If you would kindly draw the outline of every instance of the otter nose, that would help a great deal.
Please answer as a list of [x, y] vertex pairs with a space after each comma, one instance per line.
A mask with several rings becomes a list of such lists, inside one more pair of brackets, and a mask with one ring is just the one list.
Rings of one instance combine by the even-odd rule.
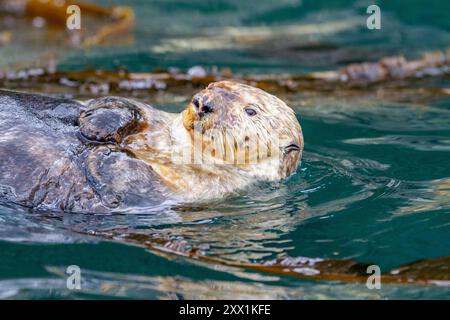
[[209, 113], [212, 113], [214, 110], [212, 103], [208, 102], [209, 103], [203, 103], [198, 100], [200, 99], [195, 99], [194, 98], [193, 103], [195, 110], [200, 118], [204, 116]]
[[209, 113], [212, 113], [213, 111], [213, 107], [211, 105], [207, 104], [205, 105], [201, 105], [199, 109], [198, 108], [199, 112], [198, 113], [199, 117], [203, 117], [205, 115]]

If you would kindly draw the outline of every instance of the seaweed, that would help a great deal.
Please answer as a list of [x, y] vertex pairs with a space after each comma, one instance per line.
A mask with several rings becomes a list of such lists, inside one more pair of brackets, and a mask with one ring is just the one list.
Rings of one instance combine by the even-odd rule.
[[93, 35], [86, 35], [82, 42], [82, 47], [88, 47], [94, 45], [103, 43], [115, 35], [126, 33], [131, 31], [134, 25], [134, 12], [131, 7], [121, 6], [105, 7], [87, 2], [79, 1], [57, 0], [49, 0], [45, 1], [37, 0], [0, 0], [0, 13], [12, 13], [19, 16], [23, 16], [29, 18], [34, 18], [39, 17], [43, 19], [50, 25], [61, 28], [65, 28], [68, 15], [66, 10], [69, 5], [77, 5], [80, 9], [83, 15], [91, 16], [97, 19], [108, 20], [107, 24], [97, 29]]
[[321, 93], [332, 93], [348, 95], [362, 94], [379, 90], [386, 90], [401, 96], [402, 92], [409, 92], [432, 95], [446, 95], [450, 93], [447, 88], [418, 87], [418, 79], [428, 79], [436, 77], [444, 77], [450, 75], [450, 49], [445, 52], [428, 52], [422, 58], [415, 60], [408, 60], [401, 56], [384, 58], [377, 62], [353, 64], [347, 66], [340, 70], [294, 75], [244, 75], [234, 74], [227, 68], [220, 70], [216, 68], [207, 69], [199, 66], [195, 66], [185, 72], [176, 69], [160, 70], [153, 72], [130, 72], [122, 68], [115, 71], [92, 70], [72, 71], [56, 71], [43, 68], [34, 68], [8, 72], [0, 72], [0, 87], [12, 87], [16, 86], [32, 88], [40, 83], [46, 83], [58, 88], [68, 88], [84, 93], [99, 94], [122, 93], [133, 91], [152, 91], [177, 90], [188, 87], [195, 88], [205, 86], [211, 82], [229, 79], [246, 83], [274, 93], [316, 92]]
[[[143, 233], [128, 233], [123, 230], [96, 231], [89, 234], [116, 241], [136, 245], [147, 249], [156, 254], [171, 257], [175, 257], [193, 260], [211, 265], [220, 265], [229, 267], [304, 279], [359, 283], [366, 283], [368, 278], [371, 274], [367, 272], [367, 268], [370, 264], [357, 262], [352, 260], [338, 260], [318, 258], [281, 256], [273, 260], [251, 263], [245, 263], [227, 260], [206, 254], [206, 249], [198, 246], [192, 246], [186, 241], [176, 237], [165, 235], [158, 231]], [[450, 286], [450, 256], [432, 258], [413, 262], [385, 272], [380, 275], [380, 281], [384, 284], [398, 284], [446, 286]]]

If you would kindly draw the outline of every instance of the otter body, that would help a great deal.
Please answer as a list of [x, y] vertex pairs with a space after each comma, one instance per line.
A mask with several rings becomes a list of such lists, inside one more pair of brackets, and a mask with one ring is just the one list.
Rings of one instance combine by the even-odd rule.
[[124, 135], [128, 125], [129, 134], [133, 131], [132, 125], [140, 115], [135, 108], [129, 109], [114, 98], [101, 99], [103, 105], [113, 108], [109, 114], [103, 109], [104, 114], [95, 117], [97, 128], [87, 128], [90, 124], [79, 117], [86, 116], [86, 107], [79, 103], [70, 100], [53, 98], [37, 95], [4, 91], [0, 91], [0, 201], [13, 203], [32, 208], [46, 210], [58, 210], [72, 212], [106, 212], [114, 209], [140, 205], [155, 205], [164, 201], [161, 188], [157, 184], [158, 180], [151, 168], [119, 147], [114, 139], [119, 139], [121, 131]]
[[[251, 90], [250, 96], [264, 91], [255, 88], [230, 82], [221, 82], [211, 85], [193, 98], [187, 109], [180, 114], [167, 113], [140, 102], [117, 97], [108, 97], [91, 100], [83, 104], [71, 100], [0, 90], [0, 203], [12, 203], [35, 209], [71, 212], [105, 212], [125, 210], [131, 207], [149, 207], [161, 204], [168, 200], [190, 200], [214, 198], [246, 186], [255, 181], [281, 179], [295, 171], [300, 159], [303, 142], [300, 127], [291, 110], [289, 116], [283, 115], [281, 119], [288, 118], [294, 128], [288, 129], [291, 141], [288, 145], [279, 164], [258, 155], [264, 162], [256, 165], [218, 162], [198, 163], [189, 156], [182, 161], [177, 161], [182, 150], [193, 145], [193, 138], [197, 132], [204, 134], [202, 144], [219, 140], [208, 134], [214, 128], [242, 131], [239, 120], [254, 130], [250, 119], [255, 111], [245, 111], [241, 99], [248, 99], [246, 92], [240, 97], [239, 89]], [[234, 117], [231, 111], [248, 113], [243, 121]], [[275, 117], [263, 125], [280, 126]], [[270, 133], [270, 128], [263, 127], [258, 134]], [[208, 153], [208, 157], [217, 158], [217, 150]], [[203, 125], [201, 131], [196, 130], [195, 121]], [[265, 97], [260, 98], [259, 107], [265, 102]], [[235, 141], [233, 151], [237, 145]]]

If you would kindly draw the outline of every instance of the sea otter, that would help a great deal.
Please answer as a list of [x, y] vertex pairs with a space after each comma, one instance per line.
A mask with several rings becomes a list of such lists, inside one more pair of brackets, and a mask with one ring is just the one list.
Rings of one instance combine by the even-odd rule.
[[141, 102], [119, 97], [104, 97], [83, 102], [9, 91], [0, 91], [0, 203], [12, 203], [39, 210], [74, 212], [104, 212], [119, 211], [141, 206], [148, 207], [157, 206], [168, 201], [193, 201], [217, 198], [246, 187], [258, 181], [274, 181], [283, 179], [294, 173], [301, 159], [303, 144], [302, 130], [293, 110], [278, 98], [252, 86], [230, 81], [219, 81], [211, 84], [194, 96], [184, 111], [179, 114], [164, 112]]

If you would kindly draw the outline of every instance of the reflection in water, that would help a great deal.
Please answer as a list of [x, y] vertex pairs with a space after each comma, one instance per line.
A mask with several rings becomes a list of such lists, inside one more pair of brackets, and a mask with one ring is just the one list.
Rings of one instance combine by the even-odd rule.
[[254, 259], [261, 259], [274, 253], [282, 252], [284, 248], [290, 248], [289, 240], [280, 240], [281, 235], [287, 235], [303, 217], [301, 213], [306, 210], [302, 203], [294, 206], [287, 205], [285, 192], [282, 187], [267, 186], [231, 200], [229, 205], [223, 203], [188, 206], [169, 207], [153, 213], [134, 213], [107, 215], [66, 214], [64, 215], [48, 213], [30, 214], [9, 210], [2, 210], [0, 232], [1, 239], [15, 241], [61, 242], [80, 239], [80, 234], [87, 234], [112, 230], [126, 234], [138, 232], [144, 232], [148, 234], [156, 233], [186, 241], [191, 245], [197, 245], [204, 248], [209, 247], [214, 254], [240, 261], [248, 261]]
[[394, 135], [389, 135], [385, 136], [372, 138], [361, 138], [349, 139], [343, 142], [358, 145], [394, 145], [409, 148], [420, 151], [450, 151], [450, 140], [448, 137], [430, 136], [416, 136]]
[[[387, 295], [395, 294], [395, 288], [388, 288], [382, 292], [375, 292], [366, 290], [364, 285], [349, 284], [328, 286], [306, 283], [301, 286], [285, 287], [264, 283], [252, 283], [220, 281], [199, 281], [195, 282], [182, 277], [150, 277], [115, 274], [105, 274], [87, 271], [86, 286], [82, 293], [139, 298], [148, 297], [163, 299], [254, 299], [262, 300], [269, 299], [347, 299], [359, 294], [362, 298], [371, 299], [380, 299]], [[62, 270], [52, 269], [56, 274]]]
[[[329, 124], [346, 124], [343, 126], [358, 127], [389, 132], [394, 132], [398, 134], [403, 131], [408, 132], [427, 132], [438, 130], [446, 131], [449, 127], [450, 119], [450, 110], [430, 105], [425, 105], [410, 103], [404, 103], [393, 102], [386, 99], [377, 99], [375, 102], [371, 99], [357, 97], [348, 99], [324, 98], [296, 96], [297, 101], [301, 101], [301, 105], [297, 106], [293, 105], [294, 109], [300, 111], [303, 117], [312, 117], [316, 118], [320, 117]], [[357, 143], [364, 140], [358, 140], [362, 138], [357, 136], [357, 140], [350, 140], [350, 143]], [[408, 99], [416, 99], [417, 93]]]
[[360, 25], [362, 23], [356, 19], [343, 19], [313, 24], [302, 24], [272, 27], [266, 27], [262, 26], [254, 27], [234, 27], [215, 29], [211, 28], [202, 36], [165, 39], [161, 44], [152, 47], [151, 51], [155, 53], [164, 54], [177, 52], [215, 50], [234, 49], [238, 49], [247, 48], [251, 50], [259, 49], [261, 53], [265, 48], [274, 46], [278, 49], [288, 49], [286, 38], [288, 38], [291, 46], [293, 41], [301, 43], [307, 41], [308, 37], [330, 35], [345, 31]]
[[[233, 261], [247, 262], [264, 260], [285, 252], [295, 246], [295, 239], [291, 239], [289, 235], [301, 222], [311, 218], [338, 212], [357, 202], [368, 198], [373, 195], [376, 189], [386, 184], [386, 180], [375, 181], [364, 173], [372, 169], [385, 170], [386, 166], [370, 160], [353, 158], [347, 155], [340, 158], [332, 157], [334, 150], [321, 150], [321, 154], [315, 153], [307, 154], [303, 169], [287, 183], [261, 184], [223, 200], [212, 203], [168, 206], [150, 210], [142, 208], [124, 214], [104, 215], [67, 214], [63, 215], [49, 213], [41, 214], [2, 214], [3, 223], [0, 229], [2, 239], [21, 241], [53, 241], [58, 242], [66, 237], [80, 238], [77, 233], [86, 234], [111, 230], [125, 234], [144, 232], [148, 234], [156, 232], [167, 237], [173, 237], [193, 245], [208, 249], [209, 254]], [[345, 192], [334, 198], [308, 206], [308, 198], [328, 189], [339, 188], [340, 183], [348, 183], [356, 188], [351, 193]], [[21, 233], [14, 232], [20, 224]]]
[[411, 285], [407, 288], [390, 285], [384, 285], [381, 290], [368, 290], [364, 284], [342, 284], [338, 283], [322, 284], [312, 282], [298, 283], [293, 283], [289, 286], [264, 282], [254, 283], [235, 281], [228, 281], [206, 280], [196, 281], [183, 277], [144, 276], [128, 274], [109, 273], [84, 270], [80, 291], [73, 291], [67, 290], [64, 269], [57, 267], [47, 267], [48, 271], [58, 277], [54, 279], [41, 278], [16, 280], [0, 280], [0, 299], [31, 299], [43, 296], [58, 298], [87, 298], [91, 297], [145, 299], [182, 300], [193, 299], [251, 299], [261, 300], [270, 299], [352, 299], [356, 297], [363, 299], [392, 299], [401, 298], [407, 291], [411, 299], [436, 298], [447, 292], [446, 288], [427, 287]]
[[[398, 195], [407, 200], [407, 205], [404, 206], [398, 209], [396, 213], [401, 215], [408, 214], [440, 210], [442, 211], [446, 211], [450, 210], [450, 179], [440, 179], [436, 180], [428, 181], [417, 183], [409, 182], [409, 188], [403, 188], [403, 192]], [[414, 189], [414, 192], [410, 191]]]

